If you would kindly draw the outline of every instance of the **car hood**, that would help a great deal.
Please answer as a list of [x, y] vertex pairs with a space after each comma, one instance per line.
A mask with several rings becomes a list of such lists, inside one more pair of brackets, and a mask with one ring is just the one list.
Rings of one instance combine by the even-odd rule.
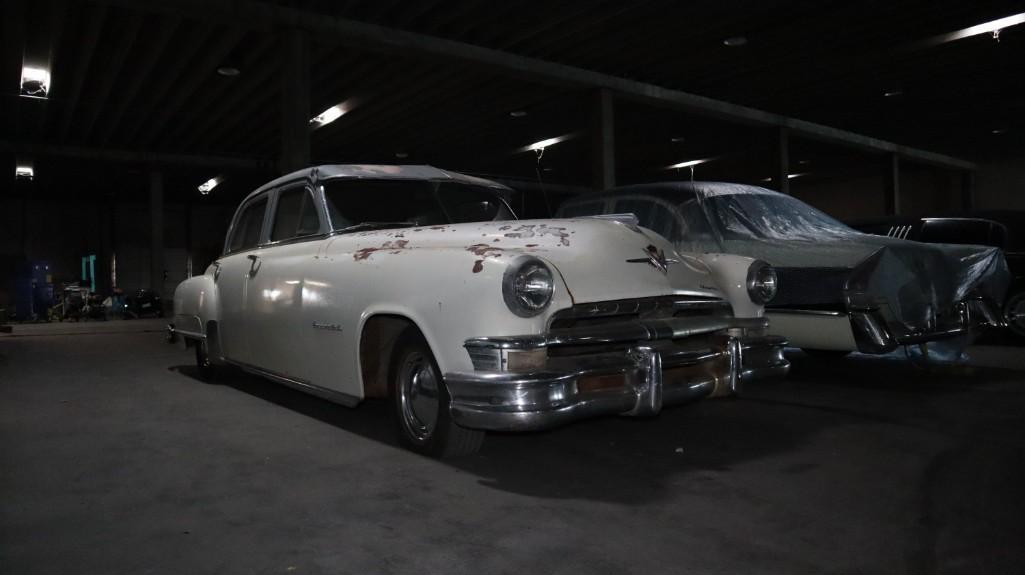
[[[575, 303], [673, 295], [684, 295], [726, 299], [712, 277], [709, 268], [692, 254], [678, 254], [671, 244], [660, 236], [629, 223], [597, 218], [578, 218], [487, 222], [410, 228], [365, 234], [369, 241], [379, 241], [382, 235], [387, 236], [393, 247], [399, 241], [403, 248], [463, 249], [474, 256], [472, 272], [499, 263], [503, 265], [524, 254], [534, 255], [551, 263], [566, 285]], [[671, 261], [664, 273], [648, 259], [652, 247]]]

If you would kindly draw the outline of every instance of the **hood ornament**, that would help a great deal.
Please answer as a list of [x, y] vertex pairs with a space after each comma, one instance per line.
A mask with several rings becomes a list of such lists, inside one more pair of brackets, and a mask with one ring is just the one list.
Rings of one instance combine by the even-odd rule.
[[648, 245], [644, 250], [646, 257], [642, 258], [628, 259], [627, 262], [632, 263], [648, 263], [664, 274], [668, 274], [668, 265], [679, 263], [679, 260], [667, 258], [664, 251], [659, 249], [653, 245]]

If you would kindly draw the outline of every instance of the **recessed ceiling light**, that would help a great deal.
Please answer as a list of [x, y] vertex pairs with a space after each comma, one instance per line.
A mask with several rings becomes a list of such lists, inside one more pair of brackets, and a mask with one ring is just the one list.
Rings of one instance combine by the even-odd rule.
[[666, 167], [666, 169], [679, 169], [684, 168], [691, 167], [705, 163], [710, 162], [716, 158], [702, 158], [704, 159], [689, 160], [674, 164]]
[[998, 128], [991, 130], [991, 133], [995, 135], [1000, 135], [1005, 133], [1009, 130], [1006, 128]]
[[223, 181], [223, 177], [218, 176], [208, 180], [202, 184], [198, 186], [199, 192], [203, 195], [208, 195], [217, 185]]
[[51, 79], [49, 70], [41, 67], [24, 66], [22, 72], [20, 94], [22, 96], [40, 98], [46, 98], [48, 93]]
[[747, 41], [747, 38], [743, 36], [732, 36], [734, 37], [729, 37], [723, 40], [723, 45], [730, 47], [737, 47], [746, 45]]
[[395, 152], [395, 157], [399, 159], [404, 159], [408, 158], [409, 154], [406, 152]]
[[903, 89], [898, 88], [887, 91], [883, 93], [884, 97], [896, 97], [900, 96], [904, 94]]
[[682, 136], [675, 136], [670, 139], [672, 143], [681, 143], [685, 142], [686, 138]]
[[527, 115], [527, 111], [523, 110], [514, 110], [509, 113], [510, 117], [517, 118], [521, 118], [526, 116]]
[[560, 136], [539, 141], [519, 149], [518, 151], [523, 152], [542, 150], [550, 146], [563, 142], [572, 138], [575, 135], [571, 133]]
[[219, 75], [227, 77], [232, 77], [240, 75], [240, 70], [238, 68], [230, 66], [221, 66], [216, 70]]
[[16, 179], [23, 179], [32, 180], [34, 176], [34, 170], [32, 166], [24, 164], [20, 164], [16, 166], [15, 174]]
[[1013, 26], [1019, 25], [1025, 23], [1025, 13], [1020, 13], [1003, 18], [987, 22], [974, 26], [930, 38], [923, 43], [926, 45], [935, 45], [953, 41], [977, 35], [989, 33], [992, 34], [994, 39], [999, 40], [1001, 30]]

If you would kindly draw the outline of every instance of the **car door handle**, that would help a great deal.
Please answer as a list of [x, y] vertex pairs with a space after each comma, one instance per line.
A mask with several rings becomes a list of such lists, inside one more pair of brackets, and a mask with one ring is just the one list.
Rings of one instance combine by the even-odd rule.
[[259, 256], [255, 254], [250, 254], [246, 256], [251, 262], [249, 273], [249, 277], [255, 276], [258, 270], [260, 268], [256, 265], [259, 259]]

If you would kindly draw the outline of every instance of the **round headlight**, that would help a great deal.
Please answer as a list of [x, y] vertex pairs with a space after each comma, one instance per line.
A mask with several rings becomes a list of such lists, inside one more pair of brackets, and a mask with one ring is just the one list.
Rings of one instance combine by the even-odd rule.
[[769, 264], [760, 260], [756, 260], [750, 265], [747, 276], [747, 290], [750, 297], [753, 302], [760, 305], [766, 304], [774, 298], [778, 290], [778, 280], [776, 270]]
[[508, 308], [515, 314], [521, 317], [531, 317], [539, 314], [545, 310], [551, 302], [554, 291], [554, 280], [552, 272], [541, 260], [531, 257], [524, 257], [514, 262], [505, 272], [503, 283], [503, 295]]

